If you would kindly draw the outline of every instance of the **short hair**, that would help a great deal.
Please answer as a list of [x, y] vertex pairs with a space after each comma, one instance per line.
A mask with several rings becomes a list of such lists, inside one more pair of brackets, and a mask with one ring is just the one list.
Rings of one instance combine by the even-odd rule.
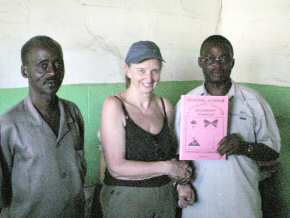
[[232, 52], [232, 57], [234, 54], [233, 48], [231, 43], [228, 39], [221, 35], [212, 35], [208, 37], [203, 41], [203, 42], [200, 49], [200, 55], [202, 55], [202, 53], [206, 47], [206, 46], [211, 45], [224, 45], [228, 46], [228, 49], [229, 47], [231, 54]]
[[30, 39], [22, 46], [21, 51], [21, 58], [22, 64], [26, 64], [28, 62], [27, 58], [29, 53], [33, 48], [40, 47], [45, 47], [55, 49], [61, 54], [61, 57], [63, 57], [63, 54], [61, 46], [58, 42], [51, 38], [47, 36], [43, 35], [37, 35], [39, 36], [35, 36]]

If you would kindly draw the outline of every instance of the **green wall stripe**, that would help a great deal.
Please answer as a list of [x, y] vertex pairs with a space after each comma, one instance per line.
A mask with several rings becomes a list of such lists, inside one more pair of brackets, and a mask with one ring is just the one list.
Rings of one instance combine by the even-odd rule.
[[[110, 95], [114, 95], [125, 88], [123, 83], [116, 83], [112, 84], [93, 84], [63, 85], [58, 94], [62, 97], [76, 103], [79, 107], [84, 117], [85, 123], [85, 142], [86, 156], [88, 163], [88, 168], [87, 183], [92, 185], [100, 181], [98, 176], [99, 172], [99, 145], [100, 143], [97, 137], [97, 132], [99, 128], [102, 105], [106, 97]], [[286, 201], [286, 205], [290, 205], [290, 140], [289, 136], [290, 126], [290, 87], [283, 87], [267, 85], [245, 84], [261, 93], [267, 100], [270, 104], [276, 117], [282, 138], [282, 147], [280, 160], [282, 164], [281, 169], [281, 192], [285, 194], [283, 197]], [[169, 82], [161, 82], [156, 90], [156, 94], [160, 95], [169, 99], [175, 104], [178, 100], [181, 94], [184, 94], [201, 83], [201, 81], [173, 81]], [[27, 95], [27, 88], [14, 88], [12, 89], [0, 89], [0, 113], [3, 113], [18, 102]]]

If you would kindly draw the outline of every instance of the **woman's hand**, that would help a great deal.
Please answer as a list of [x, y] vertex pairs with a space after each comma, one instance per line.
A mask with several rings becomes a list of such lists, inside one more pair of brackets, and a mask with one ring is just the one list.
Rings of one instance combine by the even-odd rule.
[[186, 208], [187, 206], [192, 205], [195, 201], [196, 198], [195, 193], [191, 184], [187, 184], [183, 185], [178, 184], [177, 186], [178, 198], [178, 206], [181, 208]]
[[190, 181], [192, 178], [192, 169], [188, 162], [184, 161], [178, 161], [175, 159], [173, 159], [169, 161], [170, 165], [170, 169], [168, 175], [174, 180], [178, 183], [182, 184], [190, 182]]

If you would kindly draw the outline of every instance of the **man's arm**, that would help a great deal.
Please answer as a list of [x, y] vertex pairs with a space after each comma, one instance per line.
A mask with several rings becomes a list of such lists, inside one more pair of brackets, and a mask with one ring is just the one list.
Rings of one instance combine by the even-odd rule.
[[220, 147], [218, 148], [218, 152], [222, 155], [244, 155], [254, 160], [259, 161], [268, 161], [275, 160], [279, 157], [279, 153], [270, 147], [262, 143], [259, 143], [247, 142], [242, 139], [242, 137], [237, 134], [232, 134], [228, 136], [227, 136], [220, 141]]
[[270, 161], [275, 160], [279, 157], [280, 147], [281, 147], [280, 140], [281, 142], [279, 131], [274, 115], [270, 106], [266, 100], [259, 94], [254, 94], [255, 98], [251, 98], [245, 101], [247, 105], [253, 119], [252, 123], [255, 137], [251, 139], [247, 138], [247, 134], [243, 134], [238, 132], [229, 135], [220, 141], [220, 146], [218, 150], [219, 153], [229, 155], [233, 154], [240, 155], [244, 155], [254, 160], [259, 161]]
[[3, 208], [8, 206], [11, 202], [12, 195], [11, 182], [11, 173], [12, 159], [12, 155], [9, 148], [8, 142], [9, 140], [5, 137], [8, 135], [5, 130], [1, 124], [1, 118], [0, 120], [0, 208]]
[[87, 170], [87, 165], [85, 157], [84, 144], [84, 123], [82, 115], [77, 106], [76, 108], [77, 111], [76, 111], [78, 123], [80, 130], [80, 144], [81, 142], [80, 148], [82, 149], [78, 150], [78, 153], [80, 157], [82, 170], [83, 174], [83, 178], [82, 179], [84, 183], [85, 179], [85, 178]]
[[[2, 157], [1, 153], [3, 152], [0, 152], [0, 214], [3, 207], [3, 196], [2, 192], [3, 188], [3, 177], [2, 162]], [[0, 136], [0, 143], [1, 141], [1, 134]], [[1, 149], [1, 143], [0, 145], [0, 151]]]
[[244, 155], [254, 160], [259, 161], [269, 161], [276, 160], [279, 156], [280, 146], [280, 136], [278, 127], [273, 113], [271, 109], [269, 104], [261, 96], [257, 96], [256, 104], [252, 104], [248, 103], [248, 107], [252, 114], [254, 120], [252, 124], [255, 137], [252, 141], [247, 140], [246, 135], [241, 135], [238, 133], [231, 134], [222, 139], [219, 144], [220, 146], [218, 150], [220, 154], [232, 155], [233, 154], [240, 155]]

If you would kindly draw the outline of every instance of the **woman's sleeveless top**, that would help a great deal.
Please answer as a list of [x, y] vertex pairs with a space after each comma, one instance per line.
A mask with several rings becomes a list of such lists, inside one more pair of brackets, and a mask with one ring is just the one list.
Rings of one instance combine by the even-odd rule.
[[[177, 142], [173, 132], [169, 127], [164, 102], [162, 98], [161, 99], [164, 115], [163, 126], [161, 130], [158, 134], [153, 134], [143, 129], [134, 122], [130, 117], [123, 102], [119, 97], [115, 96], [121, 103], [126, 119], [126, 124], [125, 129], [126, 135], [125, 144], [126, 148], [125, 157], [128, 160], [145, 161], [162, 161], [169, 160], [176, 157]], [[141, 187], [157, 187], [166, 184], [170, 182], [170, 178], [165, 175], [143, 180], [121, 180], [117, 179], [110, 175], [109, 171], [107, 169], [105, 173], [104, 183], [107, 185], [130, 186]]]

